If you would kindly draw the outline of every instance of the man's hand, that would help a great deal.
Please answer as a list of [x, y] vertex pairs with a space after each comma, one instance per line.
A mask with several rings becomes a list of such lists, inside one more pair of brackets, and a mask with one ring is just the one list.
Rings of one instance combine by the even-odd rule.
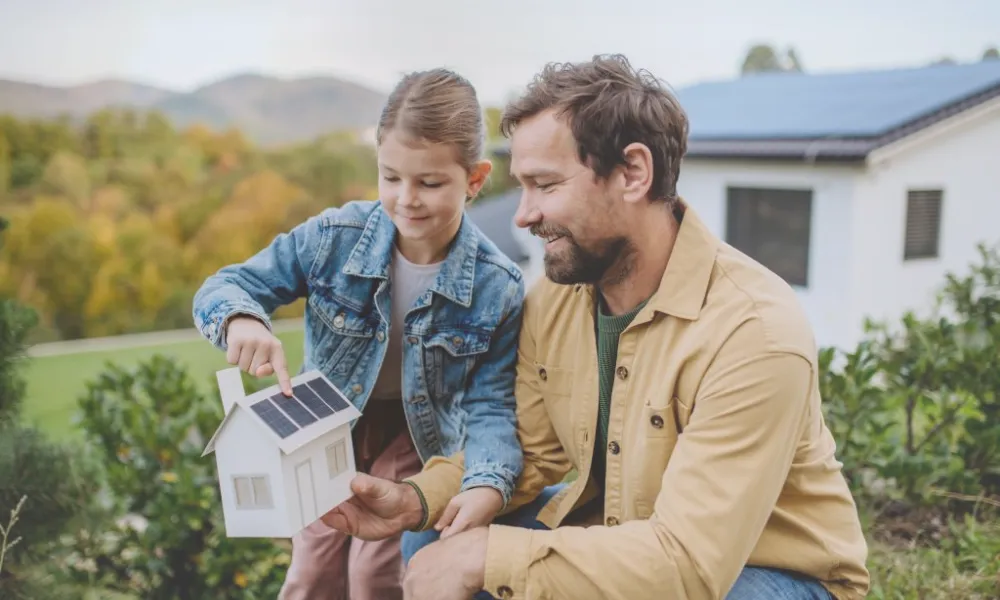
[[479, 527], [430, 544], [417, 552], [410, 561], [403, 582], [405, 600], [468, 600], [484, 587], [488, 531], [487, 527]]
[[452, 498], [438, 521], [435, 525], [435, 529], [441, 533], [440, 539], [445, 539], [463, 531], [490, 524], [503, 506], [503, 498], [498, 491], [490, 487], [478, 487], [467, 490]]
[[253, 317], [237, 316], [230, 320], [226, 326], [227, 362], [232, 365], [238, 365], [240, 369], [255, 377], [277, 376], [280, 388], [287, 396], [292, 396], [292, 387], [282, 344], [261, 321]]
[[381, 540], [417, 526], [423, 518], [423, 509], [416, 490], [408, 484], [398, 483], [364, 474], [358, 474], [351, 482], [352, 497], [321, 517], [322, 521], [330, 527], [348, 535], [367, 541]]

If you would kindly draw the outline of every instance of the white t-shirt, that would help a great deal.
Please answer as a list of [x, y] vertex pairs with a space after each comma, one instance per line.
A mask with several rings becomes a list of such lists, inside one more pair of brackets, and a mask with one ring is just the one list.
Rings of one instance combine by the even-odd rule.
[[402, 398], [402, 341], [405, 315], [415, 302], [434, 282], [441, 268], [442, 262], [425, 265], [415, 264], [407, 260], [396, 247], [390, 269], [391, 313], [389, 336], [387, 340], [388, 346], [382, 366], [371, 396], [372, 400], [398, 400]]

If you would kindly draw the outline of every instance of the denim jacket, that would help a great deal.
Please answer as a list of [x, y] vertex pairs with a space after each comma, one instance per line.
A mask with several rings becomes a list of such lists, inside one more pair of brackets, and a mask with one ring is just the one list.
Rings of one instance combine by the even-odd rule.
[[[522, 469], [522, 453], [516, 434], [515, 389], [517, 346], [521, 324], [524, 283], [521, 271], [464, 214], [458, 235], [434, 283], [406, 315], [403, 336], [403, 405], [412, 440], [422, 461], [464, 450], [465, 472], [461, 489], [483, 486], [497, 488], [507, 505]], [[270, 245], [245, 262], [224, 267], [207, 279], [194, 297], [193, 315], [196, 328], [219, 349], [226, 350], [225, 323], [236, 314], [250, 314], [270, 325], [269, 315], [277, 308], [306, 296], [304, 370], [320, 369], [363, 413], [383, 361], [390, 329], [389, 273], [396, 229], [380, 202], [357, 201], [321, 212], [286, 233], [279, 234]]]

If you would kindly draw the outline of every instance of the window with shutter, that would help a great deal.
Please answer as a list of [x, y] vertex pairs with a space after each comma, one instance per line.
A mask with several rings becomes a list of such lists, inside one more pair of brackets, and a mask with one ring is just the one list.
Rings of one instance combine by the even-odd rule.
[[235, 490], [236, 507], [244, 509], [252, 509], [273, 508], [273, 503], [268, 475], [263, 474], [254, 475], [237, 475], [232, 478]]
[[348, 466], [347, 459], [346, 438], [341, 438], [326, 447], [326, 454], [329, 476], [332, 480], [337, 476], [346, 471]]
[[726, 241], [740, 250], [778, 275], [791, 285], [804, 287], [808, 286], [811, 226], [812, 189], [792, 189], [729, 187], [727, 193]]
[[907, 202], [903, 259], [908, 260], [935, 258], [939, 257], [939, 244], [943, 191], [939, 190], [920, 189], [907, 191]]

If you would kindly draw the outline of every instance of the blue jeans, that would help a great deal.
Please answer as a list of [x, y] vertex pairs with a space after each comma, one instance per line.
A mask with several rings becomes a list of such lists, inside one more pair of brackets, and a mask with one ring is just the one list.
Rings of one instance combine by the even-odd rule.
[[[833, 596], [817, 581], [799, 574], [775, 569], [755, 567], [745, 567], [726, 597], [726, 600], [832, 600]], [[559, 484], [544, 489], [534, 501], [494, 521], [498, 524], [534, 529], [548, 529], [535, 518], [544, 506], [565, 484]], [[424, 532], [404, 532], [401, 543], [402, 558], [405, 566], [416, 552], [437, 540], [440, 534], [432, 529]], [[496, 600], [488, 592], [482, 591], [474, 596], [474, 600]]]

